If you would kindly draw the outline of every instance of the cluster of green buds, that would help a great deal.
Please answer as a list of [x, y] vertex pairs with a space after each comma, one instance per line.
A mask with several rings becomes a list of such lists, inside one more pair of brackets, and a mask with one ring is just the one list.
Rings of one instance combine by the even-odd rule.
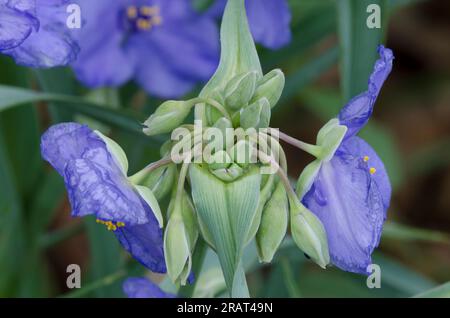
[[[159, 202], [169, 198], [164, 220], [164, 253], [169, 276], [176, 283], [185, 284], [191, 274], [194, 250], [200, 237], [216, 252], [219, 258], [227, 286], [233, 297], [249, 296], [241, 261], [244, 248], [250, 241], [255, 240], [260, 261], [270, 263], [286, 234], [290, 222], [290, 231], [295, 242], [312, 260], [323, 268], [330, 262], [325, 230], [317, 217], [302, 205], [287, 176], [287, 165], [284, 152], [278, 141], [279, 137], [289, 142], [291, 138], [269, 127], [272, 109], [281, 97], [285, 82], [284, 74], [278, 68], [263, 75], [254, 43], [249, 31], [243, 0], [228, 1], [221, 30], [222, 54], [219, 69], [197, 97], [186, 101], [166, 101], [144, 123], [144, 132], [149, 136], [171, 133], [171, 140], [164, 144], [161, 151], [162, 159], [146, 169], [146, 176], [140, 182], [151, 188]], [[304, 173], [297, 189], [302, 189], [312, 180], [317, 164]], [[327, 148], [332, 152], [340, 140], [325, 146], [302, 145], [312, 152], [320, 152]], [[195, 120], [193, 124], [186, 124], [186, 119], [195, 107]], [[322, 131], [318, 143], [324, 143], [330, 140], [321, 136], [328, 131]], [[330, 124], [326, 129], [338, 129], [342, 126]], [[206, 157], [203, 150], [209, 147], [210, 151]], [[323, 158], [327, 153], [317, 153], [318, 157]], [[241, 134], [235, 131], [250, 131], [254, 132]]]

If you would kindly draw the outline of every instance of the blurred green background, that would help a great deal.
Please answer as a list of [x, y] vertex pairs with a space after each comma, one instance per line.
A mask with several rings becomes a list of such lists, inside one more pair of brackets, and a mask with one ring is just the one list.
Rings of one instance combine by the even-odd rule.
[[[270, 297], [409, 297], [432, 290], [430, 296], [450, 296], [450, 257], [450, 2], [439, 0], [291, 0], [293, 40], [290, 45], [278, 51], [259, 50], [264, 70], [280, 67], [288, 77], [281, 103], [274, 110], [272, 126], [312, 143], [319, 128], [329, 119], [333, 117], [349, 98], [367, 89], [367, 79], [376, 58], [376, 46], [381, 43], [392, 49], [396, 57], [393, 71], [385, 85], [375, 107], [374, 116], [361, 134], [377, 151], [387, 167], [394, 190], [380, 247], [374, 255], [374, 262], [382, 268], [382, 289], [367, 289], [365, 277], [332, 269], [323, 271], [306, 259], [300, 251], [287, 240], [271, 265], [257, 265], [250, 249], [246, 256], [248, 265], [250, 290], [253, 296]], [[48, 297], [66, 294], [66, 266], [73, 263], [81, 265], [83, 288], [68, 295], [98, 297], [107, 296], [122, 297], [121, 280], [128, 275], [141, 275], [145, 270], [123, 252], [113, 235], [90, 219], [72, 219], [62, 179], [40, 157], [39, 143], [42, 132], [51, 124], [73, 120], [87, 122], [108, 133], [123, 146], [129, 158], [131, 173], [158, 158], [161, 139], [151, 139], [141, 133], [140, 124], [161, 102], [130, 83], [118, 90], [104, 89], [91, 92], [77, 84], [70, 69], [34, 70], [16, 66], [10, 58], [0, 57], [0, 297]], [[287, 145], [290, 175], [295, 178], [312, 158]], [[379, 30], [366, 28], [367, 5], [373, 3], [381, 5], [383, 27]]]

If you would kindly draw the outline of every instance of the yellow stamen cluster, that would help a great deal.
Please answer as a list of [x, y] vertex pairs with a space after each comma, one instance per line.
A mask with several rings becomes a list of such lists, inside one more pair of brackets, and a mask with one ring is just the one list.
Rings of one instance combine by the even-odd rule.
[[109, 231], [116, 231], [117, 229], [125, 226], [125, 223], [123, 222], [117, 222], [115, 223], [111, 221], [106, 221], [98, 219], [97, 218], [96, 223], [97, 223], [105, 225]]
[[363, 157], [364, 162], [368, 162], [369, 160], [369, 156], [364, 156], [364, 159]]
[[157, 6], [143, 6], [139, 7], [135, 6], [131, 6], [127, 8], [127, 15], [128, 19], [135, 23], [137, 29], [144, 31], [150, 30], [153, 26], [157, 26], [162, 24], [162, 18], [160, 15], [160, 8]]

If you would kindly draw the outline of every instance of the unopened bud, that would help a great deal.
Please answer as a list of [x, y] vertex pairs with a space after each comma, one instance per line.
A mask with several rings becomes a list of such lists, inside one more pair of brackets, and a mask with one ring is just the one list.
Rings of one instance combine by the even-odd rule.
[[266, 204], [263, 210], [260, 225], [256, 237], [257, 248], [260, 261], [268, 263], [272, 261], [274, 255], [286, 234], [289, 210], [288, 199], [282, 182], [279, 182], [274, 191], [272, 196]]
[[180, 126], [189, 114], [194, 104], [190, 102], [186, 101], [167, 101], [160, 105], [157, 109], [144, 123], [145, 127], [143, 130], [144, 133], [150, 136], [161, 134], [168, 133]]
[[198, 235], [198, 231], [193, 206], [185, 192], [182, 199], [181, 202], [174, 202], [172, 201], [169, 207], [169, 221], [166, 227], [164, 238], [164, 252], [168, 275], [174, 283], [178, 282], [182, 285], [185, 285], [191, 272], [192, 262], [192, 254]]
[[270, 104], [267, 98], [263, 97], [247, 107], [246, 107], [241, 111], [240, 120], [241, 127], [245, 129], [253, 127], [254, 128], [267, 128], [270, 122], [271, 112]]
[[268, 73], [257, 83], [257, 87], [254, 95], [251, 101], [252, 103], [264, 97], [268, 99], [271, 109], [275, 106], [279, 100], [282, 94], [284, 88], [285, 82], [285, 77], [283, 72], [279, 69], [275, 69]]
[[291, 232], [294, 240], [298, 247], [323, 269], [330, 261], [326, 232], [320, 220], [297, 200], [291, 199], [290, 202], [291, 208], [290, 212], [291, 216]]
[[257, 73], [253, 71], [241, 74], [234, 77], [227, 83], [224, 93], [225, 97], [225, 102], [228, 107], [235, 110], [246, 106], [252, 97], [255, 91], [257, 79]]

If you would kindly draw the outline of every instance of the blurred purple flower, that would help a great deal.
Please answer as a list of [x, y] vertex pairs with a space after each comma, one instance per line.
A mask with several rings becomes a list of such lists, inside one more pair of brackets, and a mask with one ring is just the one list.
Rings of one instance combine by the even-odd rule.
[[42, 68], [47, 68], [57, 66], [66, 65], [74, 60], [79, 52], [79, 48], [77, 44], [71, 36], [70, 31], [66, 25], [66, 5], [69, 0], [0, 0], [0, 53], [13, 57], [17, 64], [31, 67]]
[[331, 160], [323, 163], [313, 184], [303, 199], [303, 203], [320, 218], [327, 232], [329, 248], [332, 263], [344, 270], [357, 273], [366, 274], [367, 266], [371, 264], [371, 255], [374, 249], [378, 246], [391, 195], [391, 187], [387, 173], [381, 160], [373, 149], [363, 140], [355, 135], [367, 122], [372, 113], [375, 102], [383, 84], [392, 69], [393, 55], [392, 50], [379, 46], [380, 59], [376, 63], [370, 78], [367, 91], [352, 99], [340, 112], [338, 117], [341, 125], [346, 125], [348, 129], [343, 141]]
[[166, 98], [178, 97], [190, 91], [197, 82], [207, 80], [216, 69], [219, 58], [219, 41], [217, 27], [212, 19], [193, 10], [190, 0], [125, 0], [121, 1], [101, 0], [79, 0], [83, 16], [86, 21], [78, 36], [82, 50], [73, 67], [78, 78], [89, 87], [118, 86], [134, 78], [147, 92]]
[[123, 285], [123, 290], [125, 294], [126, 294], [128, 298], [175, 298], [176, 296], [165, 292], [160, 289], [157, 285], [148, 279], [144, 278], [131, 277], [126, 279]]
[[[255, 41], [270, 49], [278, 49], [288, 44], [291, 40], [291, 31], [290, 29], [291, 15], [288, 4], [286, 0], [246, 0], [246, 7], [249, 25]], [[216, 0], [215, 2], [208, 11], [209, 15], [216, 18], [222, 17], [226, 4], [226, 0]]]
[[41, 149], [42, 157], [50, 163], [64, 179], [72, 209], [72, 216], [83, 216], [94, 214], [97, 218], [97, 222], [106, 225], [108, 229], [113, 231], [125, 249], [135, 258], [152, 271], [161, 273], [166, 272], [163, 249], [162, 231], [150, 207], [138, 193], [134, 187], [127, 179], [126, 174], [101, 137], [86, 126], [75, 123], [63, 123], [50, 127], [42, 137], [41, 142]]

